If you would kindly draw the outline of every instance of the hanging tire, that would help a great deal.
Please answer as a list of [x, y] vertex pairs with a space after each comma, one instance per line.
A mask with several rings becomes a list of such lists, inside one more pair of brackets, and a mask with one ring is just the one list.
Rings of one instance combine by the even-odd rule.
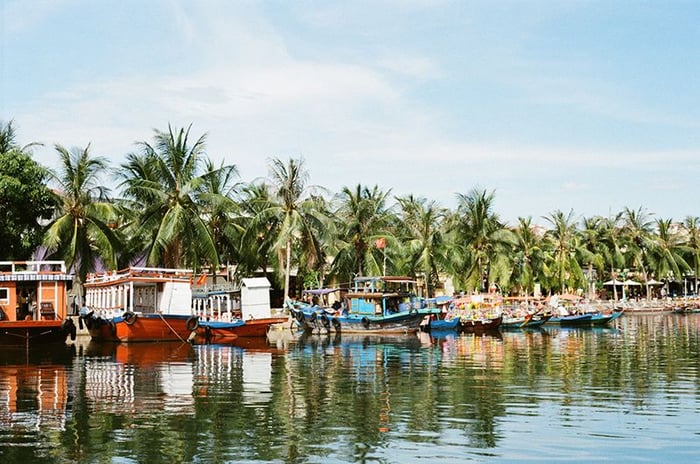
[[309, 319], [310, 322], [315, 322], [317, 318], [317, 314], [316, 312], [312, 312]]
[[126, 311], [122, 316], [122, 318], [126, 324], [130, 326], [132, 325], [136, 322], [137, 316], [136, 314], [130, 311]]
[[325, 329], [330, 329], [330, 322], [328, 317], [326, 314], [322, 314], [324, 315], [321, 315], [321, 320], [322, 324]]
[[363, 317], [361, 321], [363, 326], [365, 329], [369, 329], [370, 325], [370, 322], [368, 318], [367, 317]]
[[296, 320], [300, 323], [303, 323], [304, 321], [304, 315], [302, 311], [300, 310], [296, 310], [298, 311], [294, 311], [294, 316]]
[[72, 319], [68, 318], [62, 322], [62, 328], [63, 332], [67, 335], [70, 335], [71, 340], [73, 341], [76, 339], [77, 333], [77, 329]]
[[332, 323], [333, 327], [336, 332], [340, 332], [341, 330], [341, 324], [339, 320], [335, 318], [333, 320], [332, 318]]
[[188, 331], [192, 331], [196, 330], [199, 326], [199, 318], [196, 316], [192, 316], [186, 320], [186, 328]]

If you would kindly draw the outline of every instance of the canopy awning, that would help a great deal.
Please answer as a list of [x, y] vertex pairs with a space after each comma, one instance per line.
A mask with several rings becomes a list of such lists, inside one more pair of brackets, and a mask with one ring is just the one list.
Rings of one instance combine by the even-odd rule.
[[632, 286], [641, 286], [641, 283], [634, 281], [630, 279], [628, 279], [623, 282], [623, 285]]
[[648, 281], [647, 280], [646, 285], [663, 285], [663, 282], [658, 281], [653, 279], [652, 279]]
[[625, 283], [621, 281], [615, 280], [611, 280], [603, 283], [604, 286], [611, 286], [616, 285], [614, 286], [621, 285], [625, 285]]

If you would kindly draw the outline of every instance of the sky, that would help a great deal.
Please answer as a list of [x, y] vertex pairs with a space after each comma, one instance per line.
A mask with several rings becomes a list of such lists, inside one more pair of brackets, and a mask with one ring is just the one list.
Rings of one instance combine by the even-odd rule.
[[33, 150], [35, 160], [53, 169], [59, 165], [54, 145], [82, 148], [90, 144], [91, 154], [107, 157], [115, 168], [143, 141], [153, 141], [154, 131], [190, 126], [193, 138], [207, 133], [207, 153], [213, 161], [236, 165], [244, 183], [268, 176], [270, 159], [303, 158], [311, 183], [339, 193], [344, 187], [378, 186], [396, 196], [415, 195], [453, 209], [473, 188], [494, 192], [494, 212], [511, 225], [523, 216], [539, 224], [556, 211], [588, 217], [641, 208], [654, 218], [681, 220], [700, 213], [700, 4], [695, 0], [510, 1], [384, 0], [356, 1], [0, 0], [0, 121], [14, 120], [18, 143], [43, 142]]

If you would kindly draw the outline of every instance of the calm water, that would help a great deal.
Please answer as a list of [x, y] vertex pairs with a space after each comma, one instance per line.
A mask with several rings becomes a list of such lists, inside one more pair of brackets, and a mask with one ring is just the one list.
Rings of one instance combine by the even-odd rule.
[[82, 343], [49, 353], [4, 350], [0, 356], [0, 462], [103, 462], [418, 462], [697, 462], [700, 457], [700, 360], [700, 315], [626, 315], [611, 329], [548, 329], [532, 332], [505, 332], [502, 336], [382, 337], [293, 337], [287, 332], [275, 332], [276, 342], [260, 342], [247, 346], [192, 346], [181, 343], [124, 345]]

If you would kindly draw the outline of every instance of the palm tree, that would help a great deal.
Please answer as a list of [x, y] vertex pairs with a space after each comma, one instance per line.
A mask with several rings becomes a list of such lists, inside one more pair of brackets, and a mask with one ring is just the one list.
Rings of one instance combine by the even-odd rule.
[[113, 206], [108, 199], [108, 190], [104, 188], [100, 176], [107, 168], [107, 160], [102, 157], [94, 157], [90, 155], [90, 144], [84, 150], [74, 149], [70, 151], [59, 145], [54, 146], [60, 157], [61, 165], [59, 173], [52, 172], [51, 176], [57, 187], [55, 193], [59, 204], [56, 215], [45, 234], [44, 243], [50, 254], [59, 256], [66, 261], [67, 266], [75, 271], [83, 283], [87, 274], [95, 269], [98, 258], [102, 260], [107, 267], [115, 267], [121, 242], [114, 229], [116, 216]]
[[[602, 275], [605, 265], [605, 258], [607, 251], [607, 247], [604, 240], [603, 230], [604, 218], [600, 216], [595, 216], [583, 219], [583, 227], [580, 233], [580, 248], [582, 263], [587, 265], [586, 279], [590, 286], [594, 283], [591, 280], [594, 274], [594, 270], [597, 271], [598, 275]], [[591, 287], [588, 287], [589, 297], [593, 297]]]
[[617, 299], [617, 287], [614, 283], [617, 279], [616, 268], [625, 268], [625, 258], [624, 251], [626, 251], [626, 246], [622, 228], [622, 213], [619, 213], [614, 216], [601, 219], [600, 225], [601, 229], [601, 239], [604, 245], [603, 249], [605, 265], [610, 267], [610, 277], [613, 281], [613, 295], [615, 302]]
[[683, 278], [683, 272], [692, 268], [683, 257], [683, 252], [687, 249], [683, 246], [680, 234], [674, 231], [674, 227], [671, 219], [656, 219], [656, 225], [657, 233], [652, 240], [653, 244], [648, 250], [648, 257], [651, 267], [656, 275], [663, 276], [667, 276], [672, 275], [680, 280]]
[[518, 276], [518, 284], [526, 296], [533, 292], [536, 279], [541, 279], [546, 269], [545, 264], [545, 253], [542, 238], [537, 236], [530, 217], [526, 218], [519, 217], [518, 220], [518, 225], [513, 231], [514, 242], [513, 245], [513, 260], [515, 265], [513, 270]]
[[484, 278], [490, 281], [496, 281], [503, 286], [510, 278], [511, 270], [508, 257], [513, 241], [512, 233], [507, 229], [493, 210], [494, 192], [489, 192], [475, 188], [467, 194], [457, 194], [458, 204], [456, 212], [449, 220], [449, 227], [454, 253], [452, 267], [456, 274], [462, 274], [460, 282], [468, 288], [482, 289], [485, 285]]
[[[655, 245], [652, 239], [653, 235], [653, 224], [646, 210], [640, 207], [636, 211], [626, 207], [622, 213], [623, 225], [622, 229], [627, 247], [627, 256], [631, 261], [632, 267], [640, 270], [645, 283], [649, 280], [647, 272], [647, 253]], [[649, 294], [649, 289], [647, 283], [647, 297]]]
[[230, 262], [237, 258], [237, 245], [236, 241], [239, 236], [236, 229], [232, 227], [232, 219], [238, 215], [240, 207], [235, 198], [241, 185], [237, 182], [238, 172], [236, 166], [222, 164], [217, 168], [210, 160], [206, 159], [204, 163], [205, 167], [204, 181], [199, 196], [203, 204], [202, 213], [206, 219], [220, 258]]
[[691, 267], [694, 277], [694, 289], [697, 295], [698, 291], [698, 276], [700, 273], [700, 218], [692, 216], [689, 216], [684, 219], [683, 228], [685, 232], [685, 249], [687, 257], [686, 260]]
[[121, 185], [127, 198], [138, 213], [133, 223], [136, 239], [143, 244], [144, 253], [149, 265], [162, 265], [169, 267], [195, 266], [204, 263], [217, 267], [219, 260], [214, 236], [208, 225], [205, 214], [218, 198], [223, 201], [223, 194], [206, 191], [207, 182], [221, 173], [236, 172], [233, 166], [225, 166], [209, 171], [203, 168], [208, 160], [205, 150], [206, 133], [190, 144], [191, 125], [186, 129], [182, 128], [176, 131], [169, 125], [167, 133], [155, 130], [154, 143], [140, 142], [141, 152], [129, 154], [120, 174], [123, 180]]
[[411, 195], [397, 200], [401, 208], [402, 217], [400, 234], [396, 234], [407, 251], [411, 265], [412, 275], [418, 269], [425, 275], [426, 281], [427, 297], [432, 297], [435, 286], [438, 281], [440, 265], [446, 261], [444, 251], [442, 228], [442, 222], [446, 212], [433, 201], [429, 202], [423, 198], [416, 198]]
[[547, 231], [547, 236], [551, 240], [553, 253], [552, 260], [552, 266], [553, 272], [556, 277], [556, 287], [562, 293], [566, 291], [566, 284], [575, 285], [585, 281], [582, 271], [577, 259], [580, 249], [578, 242], [578, 233], [576, 221], [572, 209], [566, 214], [559, 210], [557, 210], [544, 218], [551, 224], [553, 228]]
[[292, 261], [293, 247], [297, 245], [304, 255], [306, 260], [305, 264], [313, 266], [320, 259], [321, 253], [318, 237], [316, 232], [321, 229], [323, 220], [314, 207], [315, 203], [310, 194], [310, 189], [307, 185], [309, 174], [304, 168], [303, 159], [294, 159], [290, 158], [286, 163], [279, 159], [270, 160], [271, 202], [268, 208], [261, 210], [253, 219], [251, 226], [258, 228], [273, 219], [276, 227], [271, 231], [274, 235], [273, 250], [277, 252], [280, 265], [284, 270], [284, 300], [288, 300]]
[[[371, 188], [358, 185], [353, 189], [345, 187], [336, 199], [339, 205], [334, 214], [338, 232], [337, 240], [332, 251], [336, 254], [330, 270], [336, 275], [348, 277], [352, 274], [361, 275], [377, 275], [382, 273], [384, 267], [381, 260], [384, 256], [374, 245], [377, 240], [383, 239], [386, 248], [397, 248], [397, 243], [390, 231], [390, 227], [394, 216], [386, 203], [391, 191], [382, 191], [377, 185]], [[384, 247], [383, 253], [387, 251]]]

